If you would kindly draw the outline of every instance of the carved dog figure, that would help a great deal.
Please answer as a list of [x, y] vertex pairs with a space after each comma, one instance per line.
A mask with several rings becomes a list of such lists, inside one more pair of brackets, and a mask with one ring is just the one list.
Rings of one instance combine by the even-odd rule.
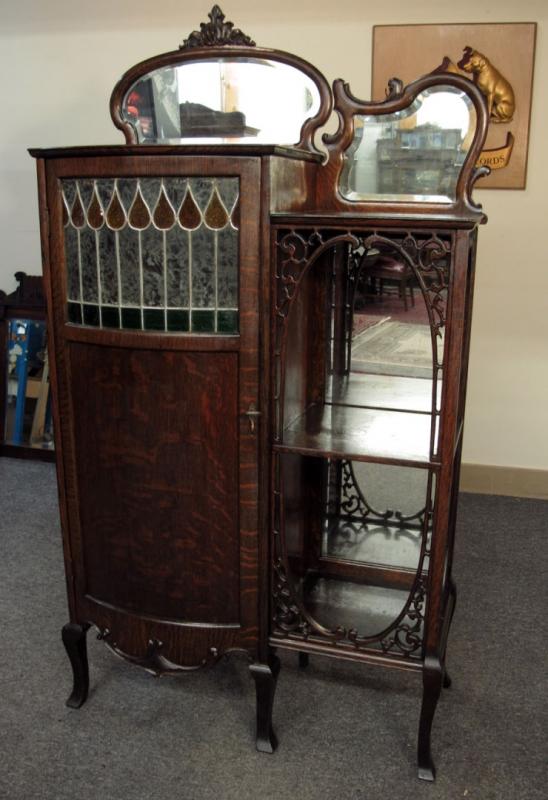
[[467, 72], [472, 73], [474, 81], [487, 100], [488, 113], [491, 121], [499, 123], [511, 121], [515, 110], [515, 101], [513, 89], [509, 83], [484, 55], [466, 45], [462, 58], [458, 63], [458, 67]]

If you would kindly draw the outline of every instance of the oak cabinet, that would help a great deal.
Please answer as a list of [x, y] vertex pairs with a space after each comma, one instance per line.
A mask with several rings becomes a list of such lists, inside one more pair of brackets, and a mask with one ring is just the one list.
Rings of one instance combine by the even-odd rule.
[[[485, 105], [475, 85], [460, 76], [440, 74], [423, 77], [406, 88], [394, 81], [386, 103], [359, 102], [339, 80], [331, 90], [321, 73], [298, 57], [259, 49], [214, 8], [207, 23], [178, 50], [132, 67], [113, 90], [111, 116], [126, 138], [126, 145], [31, 151], [37, 159], [55, 410], [55, 427], [70, 620], [62, 632], [75, 677], [69, 705], [81, 706], [88, 694], [86, 631], [92, 624], [112, 651], [155, 673], [192, 671], [236, 652], [249, 659], [257, 691], [257, 747], [272, 752], [276, 744], [271, 721], [280, 647], [298, 652], [303, 666], [311, 653], [376, 663], [421, 673], [424, 686], [418, 749], [419, 777], [433, 779], [429, 732], [442, 684], [449, 685], [444, 654], [456, 595], [451, 569], [462, 436], [477, 224], [485, 218], [469, 197], [486, 128]], [[437, 129], [447, 169], [439, 186], [392, 183], [388, 195], [376, 151], [424, 124]], [[340, 130], [325, 139], [327, 155], [313, 141], [335, 105]], [[454, 139], [454, 159], [447, 158], [447, 137]], [[197, 86], [205, 102], [193, 107]], [[188, 125], [189, 107], [200, 125]], [[427, 121], [417, 115], [424, 106], [430, 109]]]

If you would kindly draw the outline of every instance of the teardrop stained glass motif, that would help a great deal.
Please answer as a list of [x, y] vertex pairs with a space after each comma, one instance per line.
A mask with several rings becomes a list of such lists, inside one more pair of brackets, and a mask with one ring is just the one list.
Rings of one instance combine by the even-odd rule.
[[69, 222], [69, 216], [65, 199], [63, 197], [62, 202], [62, 221], [63, 227], [67, 226]]
[[240, 227], [240, 201], [238, 197], [232, 210], [231, 215], [231, 223], [234, 228], [238, 230]]
[[140, 189], [138, 187], [129, 215], [129, 221], [132, 227], [141, 230], [145, 229], [150, 225], [151, 219], [149, 210], [143, 199]]
[[171, 228], [175, 222], [175, 213], [165, 193], [164, 187], [162, 186], [158, 202], [154, 211], [154, 222], [157, 227], [164, 230]]
[[215, 229], [221, 229], [225, 227], [229, 220], [228, 214], [219, 197], [216, 186], [213, 191], [204, 216], [205, 221], [208, 227]]
[[91, 202], [88, 208], [88, 224], [94, 229], [99, 229], [102, 227], [104, 220], [104, 213], [97, 194], [97, 190], [95, 188]]
[[179, 220], [182, 227], [191, 230], [198, 228], [201, 223], [201, 215], [198, 207], [197, 206], [189, 189], [188, 188], [179, 212]]
[[79, 192], [77, 192], [73, 207], [72, 209], [71, 218], [73, 225], [78, 228], [82, 228], [85, 224], [85, 216]]
[[108, 226], [113, 229], [118, 230], [124, 227], [126, 223], [125, 214], [116, 189], [113, 193], [110, 204], [108, 208], [106, 217]]

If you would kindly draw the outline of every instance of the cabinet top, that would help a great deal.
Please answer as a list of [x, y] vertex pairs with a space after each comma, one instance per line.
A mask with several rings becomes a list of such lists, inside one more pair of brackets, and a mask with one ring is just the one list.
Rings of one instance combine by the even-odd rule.
[[128, 144], [121, 145], [72, 146], [49, 148], [29, 148], [28, 152], [35, 158], [83, 158], [94, 157], [153, 156], [159, 157], [174, 156], [202, 156], [206, 158], [215, 156], [230, 157], [253, 157], [274, 156], [316, 162], [322, 162], [322, 154], [301, 150], [296, 147], [267, 144], [236, 144], [228, 146], [223, 144], [146, 144]]
[[[366, 218], [380, 215], [400, 219], [428, 218], [475, 224], [487, 220], [480, 207], [470, 196], [476, 180], [490, 171], [478, 165], [489, 121], [485, 99], [478, 86], [462, 73], [457, 74], [446, 63], [405, 87], [397, 78], [390, 80], [386, 98], [381, 102], [362, 101], [351, 94], [348, 83], [336, 79], [332, 90], [319, 69], [291, 53], [257, 47], [253, 41], [226, 19], [218, 6], [213, 6], [208, 19], [175, 50], [150, 58], [131, 67], [115, 85], [109, 105], [114, 125], [124, 133], [126, 146], [109, 146], [30, 149], [31, 156], [46, 159], [136, 156], [158, 158], [163, 156], [242, 157], [279, 157], [318, 162], [307, 214]], [[335, 133], [320, 135], [334, 109], [340, 122]]]

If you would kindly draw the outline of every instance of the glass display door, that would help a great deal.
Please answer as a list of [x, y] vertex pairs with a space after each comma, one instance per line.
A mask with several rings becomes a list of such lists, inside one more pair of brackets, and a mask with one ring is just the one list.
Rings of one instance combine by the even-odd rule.
[[[257, 637], [258, 465], [259, 366], [258, 361], [258, 217], [255, 199], [259, 184], [258, 160], [162, 157], [71, 159], [48, 162], [48, 198], [53, 214], [52, 247], [61, 253], [59, 271], [52, 276], [60, 406], [71, 411], [61, 415], [65, 489], [68, 500], [70, 533], [82, 603], [79, 619], [105, 619], [109, 631], [128, 615], [192, 631], [192, 648], [184, 652], [180, 635], [170, 648], [168, 632], [161, 636], [164, 656], [177, 664], [199, 665], [230, 647], [252, 646]], [[134, 629], [119, 626], [115, 648], [132, 656], [137, 648]]]

